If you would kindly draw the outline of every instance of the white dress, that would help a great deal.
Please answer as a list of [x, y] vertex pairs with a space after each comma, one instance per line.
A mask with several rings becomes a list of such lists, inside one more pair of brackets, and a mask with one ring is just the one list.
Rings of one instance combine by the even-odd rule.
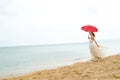
[[91, 39], [88, 40], [90, 40], [89, 45], [90, 52], [92, 56], [93, 59], [99, 59], [103, 58], [103, 51], [100, 45], [99, 48], [95, 43], [95, 41]]

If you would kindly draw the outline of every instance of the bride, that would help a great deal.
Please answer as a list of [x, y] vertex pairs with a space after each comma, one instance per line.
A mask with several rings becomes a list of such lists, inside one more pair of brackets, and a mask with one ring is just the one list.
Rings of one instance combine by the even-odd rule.
[[103, 54], [102, 50], [95, 39], [95, 34], [93, 32], [89, 32], [88, 38], [89, 40], [89, 46], [90, 52], [92, 56], [92, 60], [94, 61], [98, 61], [102, 59], [103, 58]]

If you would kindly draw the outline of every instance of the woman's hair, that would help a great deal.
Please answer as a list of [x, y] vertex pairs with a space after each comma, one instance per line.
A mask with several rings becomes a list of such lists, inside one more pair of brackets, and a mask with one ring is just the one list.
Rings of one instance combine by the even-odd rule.
[[95, 35], [92, 31], [91, 33], [95, 38]]

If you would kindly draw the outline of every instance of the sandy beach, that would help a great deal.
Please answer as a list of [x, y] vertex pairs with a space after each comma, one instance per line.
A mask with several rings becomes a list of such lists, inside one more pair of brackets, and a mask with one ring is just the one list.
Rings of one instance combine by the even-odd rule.
[[116, 55], [115, 55], [104, 58], [102, 61], [96, 62], [89, 61], [83, 62], [79, 62], [72, 65], [61, 67], [54, 69], [39, 71], [32, 73], [22, 76], [12, 77], [13, 78], [0, 79], [1, 80], [120, 80], [120, 54]]

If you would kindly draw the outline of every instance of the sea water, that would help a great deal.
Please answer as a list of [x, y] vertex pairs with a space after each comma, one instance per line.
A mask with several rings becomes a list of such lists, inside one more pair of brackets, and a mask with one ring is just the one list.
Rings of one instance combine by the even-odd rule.
[[[23, 74], [39, 70], [47, 69], [56, 67], [64, 65], [69, 64], [76, 62], [80, 62], [78, 61], [83, 60], [87, 59], [87, 60], [91, 59], [91, 56], [89, 50], [88, 43], [86, 42], [84, 43], [78, 43], [62, 44], [44, 45], [25, 46], [13, 47], [1, 47], [0, 50], [0, 77], [10, 76], [15, 75], [23, 75]], [[105, 55], [107, 56], [117, 54], [120, 52], [120, 41], [118, 40], [111, 40], [109, 41], [105, 41], [99, 42], [103, 44], [106, 50], [106, 51]]]

